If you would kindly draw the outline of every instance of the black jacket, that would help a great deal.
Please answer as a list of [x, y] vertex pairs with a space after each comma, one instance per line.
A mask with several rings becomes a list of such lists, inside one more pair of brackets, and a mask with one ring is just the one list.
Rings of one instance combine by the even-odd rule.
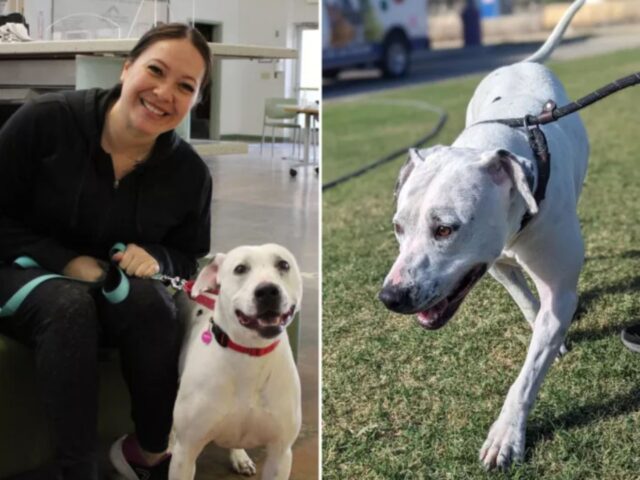
[[158, 260], [161, 273], [189, 277], [196, 271], [196, 258], [208, 253], [210, 245], [210, 207], [212, 182], [208, 168], [188, 144], [171, 131], [159, 136], [148, 159], [120, 181], [116, 189], [111, 158], [99, 145], [107, 108], [119, 95], [120, 87], [109, 90], [96, 89], [43, 95], [20, 108], [0, 130], [0, 262], [8, 262], [21, 255], [28, 255], [49, 271], [60, 272], [69, 261], [79, 255], [89, 255], [108, 261], [108, 250], [116, 242], [137, 243]]

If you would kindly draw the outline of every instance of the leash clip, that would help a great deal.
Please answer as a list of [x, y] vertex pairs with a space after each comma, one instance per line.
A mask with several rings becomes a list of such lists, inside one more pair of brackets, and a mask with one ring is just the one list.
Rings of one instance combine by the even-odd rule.
[[188, 281], [177, 276], [175, 277], [171, 277], [167, 275], [163, 274], [156, 274], [153, 278], [158, 280], [168, 285], [177, 290], [183, 290], [184, 286]]

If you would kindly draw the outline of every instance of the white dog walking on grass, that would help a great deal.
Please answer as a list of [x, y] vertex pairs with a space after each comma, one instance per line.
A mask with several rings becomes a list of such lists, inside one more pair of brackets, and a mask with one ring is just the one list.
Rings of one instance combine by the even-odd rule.
[[[552, 72], [541, 64], [558, 44], [572, 17], [585, 1], [577, 0], [570, 7], [543, 46], [534, 54], [522, 62], [495, 70], [482, 80], [468, 105], [465, 129], [451, 146], [439, 146], [420, 151], [410, 150], [410, 157], [400, 173], [396, 190], [397, 208], [393, 221], [400, 252], [384, 282], [380, 298], [390, 310], [406, 314], [417, 314], [418, 323], [426, 329], [440, 328], [452, 317], [469, 291], [486, 270], [508, 290], [534, 331], [524, 365], [509, 391], [501, 411], [480, 451], [480, 459], [487, 468], [506, 467], [524, 457], [527, 418], [549, 366], [563, 349], [563, 342], [577, 305], [577, 284], [584, 258], [584, 249], [576, 207], [586, 173], [589, 148], [586, 132], [578, 115], [574, 114], [542, 127], [550, 154], [550, 171], [545, 189], [542, 165], [532, 150], [526, 130], [497, 123], [495, 119], [516, 118], [540, 114], [549, 99], [561, 106], [570, 102], [563, 87]], [[539, 301], [527, 286], [523, 270], [531, 277], [539, 295]]]
[[[301, 427], [300, 382], [290, 347], [286, 329], [300, 308], [302, 297], [302, 280], [295, 258], [286, 248], [274, 244], [238, 247], [225, 254], [217, 254], [212, 262], [201, 271], [191, 291], [192, 298], [204, 298], [202, 306], [182, 295], [177, 302], [181, 315], [185, 315], [188, 329], [182, 356], [180, 386], [174, 412], [175, 444], [173, 448], [169, 479], [174, 480], [192, 480], [195, 474], [196, 460], [203, 448], [212, 440], [219, 446], [231, 449], [231, 462], [235, 471], [247, 475], [256, 474], [256, 468], [244, 449], [266, 445], [267, 455], [262, 476], [263, 480], [284, 480], [289, 478], [292, 461], [291, 448]], [[214, 306], [207, 303], [209, 291], [218, 291]]]

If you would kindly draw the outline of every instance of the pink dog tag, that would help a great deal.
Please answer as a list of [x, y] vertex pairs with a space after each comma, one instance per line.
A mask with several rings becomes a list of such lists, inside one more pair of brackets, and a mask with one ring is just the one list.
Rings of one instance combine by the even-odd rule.
[[211, 331], [207, 330], [206, 330], [202, 333], [201, 337], [202, 341], [207, 345], [211, 343], [213, 337]]

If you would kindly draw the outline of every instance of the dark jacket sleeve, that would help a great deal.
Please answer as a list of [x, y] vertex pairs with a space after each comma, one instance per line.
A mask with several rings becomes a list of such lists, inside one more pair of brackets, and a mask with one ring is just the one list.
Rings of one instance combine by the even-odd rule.
[[210, 211], [212, 195], [212, 178], [206, 169], [203, 185], [191, 211], [185, 218], [181, 224], [173, 228], [167, 235], [162, 244], [145, 244], [141, 246], [158, 261], [161, 273], [172, 276], [178, 276], [182, 278], [190, 278], [197, 272], [197, 259], [206, 255], [210, 249], [210, 232], [211, 226]]
[[78, 254], [49, 237], [40, 235], [26, 225], [25, 221], [31, 206], [31, 192], [40, 160], [40, 146], [44, 142], [43, 133], [47, 123], [47, 109], [53, 107], [35, 102], [26, 104], [13, 114], [0, 131], [0, 261], [4, 262], [11, 261], [21, 255], [30, 256], [46, 269], [55, 272], [61, 272], [65, 265]]

